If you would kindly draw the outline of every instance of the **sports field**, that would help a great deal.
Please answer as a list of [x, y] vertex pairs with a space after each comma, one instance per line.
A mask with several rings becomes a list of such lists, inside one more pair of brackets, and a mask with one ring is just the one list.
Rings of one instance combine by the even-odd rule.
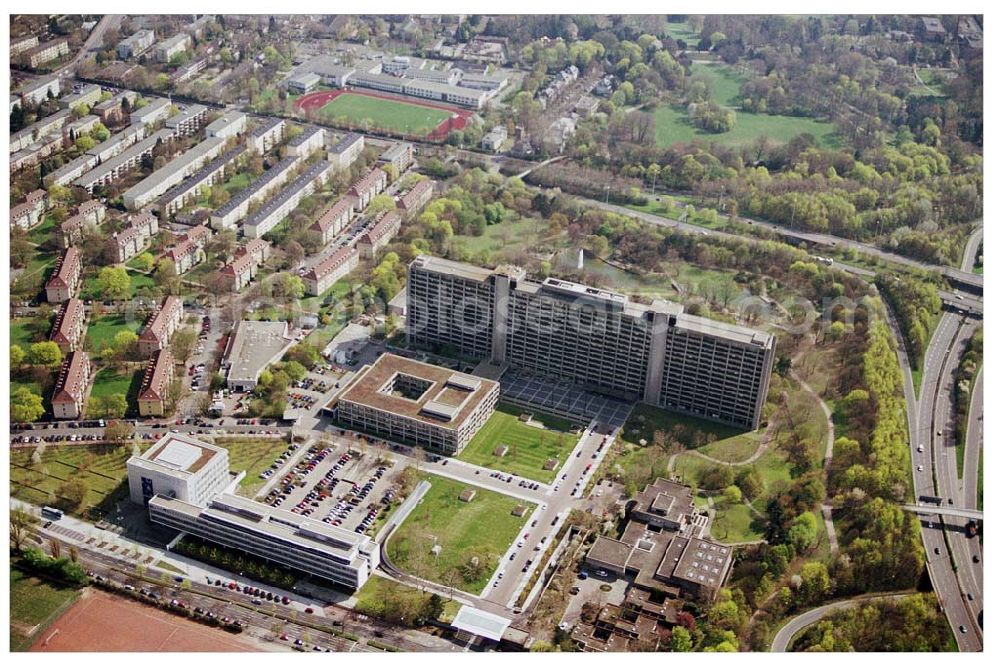
[[[553, 481], [557, 472], [576, 443], [578, 438], [568, 432], [571, 426], [568, 422], [543, 415], [533, 415], [532, 420], [545, 427], [540, 427], [523, 422], [519, 418], [521, 411], [514, 407], [501, 405], [457, 458], [463, 461], [547, 483]], [[559, 462], [550, 470], [543, 469], [548, 459], [555, 459]], [[509, 447], [503, 457], [495, 455], [495, 450], [502, 446]]]
[[[459, 495], [470, 485], [433, 475], [426, 475], [432, 487], [404, 522], [392, 535], [387, 546], [388, 559], [397, 567], [419, 577], [478, 594], [490, 579], [501, 557], [521, 531], [535, 505], [495, 492], [479, 488], [470, 502], [459, 500]], [[512, 511], [518, 504], [527, 506], [528, 512], [522, 517], [512, 516]], [[436, 544], [441, 549], [436, 556], [432, 550]]]
[[62, 586], [36, 577], [15, 568], [10, 568], [10, 651], [26, 651], [38, 633], [44, 631], [50, 622], [73, 603], [79, 597], [79, 592], [76, 588]]
[[367, 121], [376, 127], [402, 133], [423, 135], [429, 133], [452, 115], [444, 110], [364, 95], [346, 93], [338, 96], [320, 108], [317, 114], [330, 121], [344, 120], [353, 125], [362, 125]]

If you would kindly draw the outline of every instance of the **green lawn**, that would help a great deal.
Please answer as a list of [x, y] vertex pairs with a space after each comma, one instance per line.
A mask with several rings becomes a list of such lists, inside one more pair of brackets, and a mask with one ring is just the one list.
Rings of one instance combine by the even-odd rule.
[[[463, 461], [547, 483], [554, 480], [557, 472], [579, 438], [567, 432], [571, 427], [570, 423], [541, 415], [533, 415], [534, 420], [545, 425], [544, 429], [523, 422], [518, 418], [522, 411], [515, 407], [501, 405], [457, 458]], [[495, 448], [502, 445], [510, 447], [504, 457], [494, 455]], [[551, 470], [542, 469], [547, 460], [555, 458], [559, 463]]]
[[[94, 379], [91, 397], [99, 397], [118, 394], [131, 398], [138, 393], [138, 386], [141, 382], [143, 373], [142, 368], [131, 373], [126, 370], [123, 374], [119, 374], [111, 367], [105, 367], [98, 371]], [[130, 390], [135, 383], [135, 391]]]
[[[154, 280], [149, 275], [132, 270], [128, 270], [131, 286], [130, 298], [136, 297], [139, 290], [145, 288], [150, 289], [156, 287]], [[97, 288], [97, 275], [96, 273], [84, 279], [80, 298], [90, 300], [104, 300], [102, 295]]]
[[86, 337], [91, 349], [97, 351], [112, 344], [115, 336], [121, 331], [131, 331], [137, 334], [144, 323], [133, 316], [122, 314], [106, 314], [95, 317], [91, 320], [87, 329]]
[[[432, 593], [422, 592], [412, 587], [378, 575], [372, 575], [357, 593], [354, 611], [379, 617], [384, 615], [387, 603], [402, 601], [408, 604], [417, 605], [423, 605]], [[456, 600], [445, 600], [444, 609], [438, 620], [446, 623], [450, 623], [462, 605]]]
[[241, 493], [251, 497], [264, 482], [258, 475], [270, 467], [282, 452], [287, 448], [288, 444], [283, 438], [217, 438], [214, 443], [229, 450], [230, 470], [234, 472], [247, 471], [240, 485]]
[[763, 538], [763, 532], [760, 528], [759, 521], [746, 504], [740, 503], [727, 508], [722, 511], [716, 510], [715, 518], [711, 527], [711, 533], [713, 537], [723, 543], [734, 543], [759, 540]]
[[724, 106], [739, 107], [742, 101], [740, 90], [746, 79], [729, 66], [721, 64], [716, 65], [700, 63], [693, 63], [691, 67], [691, 75], [693, 79], [701, 79], [707, 82], [714, 98], [717, 103]]
[[549, 241], [548, 225], [538, 220], [525, 219], [517, 221], [506, 221], [486, 227], [484, 232], [481, 236], [465, 235], [455, 235], [450, 241], [453, 250], [459, 255], [471, 259], [478, 255], [484, 259], [490, 259], [492, 263], [523, 256], [527, 252], [539, 252], [542, 244], [564, 246], [566, 241], [565, 237]]
[[690, 121], [683, 105], [664, 105], [654, 111], [656, 146], [669, 147], [679, 143], [690, 143], [696, 140], [719, 143], [728, 146], [747, 145], [762, 135], [774, 142], [786, 143], [797, 135], [805, 133], [812, 134], [823, 147], [834, 148], [839, 144], [834, 124], [805, 117], [799, 117], [758, 114], [736, 111], [736, 125], [733, 130], [719, 134], [706, 132], [696, 127]]
[[26, 351], [33, 342], [39, 341], [47, 339], [46, 335], [51, 328], [52, 322], [52, 317], [44, 318], [44, 320], [40, 317], [24, 317], [12, 319], [9, 326], [10, 334], [10, 345], [20, 345]]
[[318, 110], [320, 116], [332, 122], [344, 117], [350, 124], [360, 124], [369, 119], [375, 126], [394, 131], [415, 134], [427, 134], [450, 116], [449, 112], [437, 109], [356, 94], [342, 94]]
[[[480, 488], [469, 503], [459, 500], [460, 493], [471, 486], [442, 477], [427, 475], [431, 488], [409, 516], [392, 535], [387, 545], [388, 556], [394, 565], [417, 576], [478, 594], [490, 579], [500, 558], [519, 534], [535, 506], [530, 504], [523, 519], [511, 514], [514, 507], [524, 503], [514, 498]], [[436, 557], [431, 550], [437, 544], [441, 551]]]
[[59, 586], [46, 580], [40, 579], [12, 567], [10, 573], [10, 650], [16, 652], [27, 651], [37, 634], [52, 622], [78, 598], [80, 593], [77, 589]]
[[[127, 496], [126, 472], [125, 463], [134, 451], [131, 446], [101, 445], [50, 445], [46, 447], [39, 460], [33, 460], [34, 449], [11, 450], [10, 477], [11, 495], [32, 503], [54, 505], [76, 515], [86, 516], [88, 510], [95, 507], [98, 515], [106, 513], [114, 502]], [[88, 489], [81, 506], [72, 506], [57, 493], [62, 484], [71, 479], [82, 479]]]
[[57, 224], [55, 219], [50, 213], [44, 216], [42, 223], [31, 230], [28, 235], [28, 240], [38, 245], [40, 245], [53, 238], [53, 231]]

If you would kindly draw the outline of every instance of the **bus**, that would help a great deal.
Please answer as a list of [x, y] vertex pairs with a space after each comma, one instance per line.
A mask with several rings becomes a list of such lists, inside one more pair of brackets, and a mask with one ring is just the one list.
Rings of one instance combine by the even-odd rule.
[[926, 503], [933, 504], [939, 506], [942, 504], [942, 498], [935, 496], [922, 495], [917, 499], [922, 503]]
[[46, 506], [41, 509], [41, 516], [46, 519], [51, 520], [59, 520], [63, 517], [63, 513], [61, 510], [47, 506]]

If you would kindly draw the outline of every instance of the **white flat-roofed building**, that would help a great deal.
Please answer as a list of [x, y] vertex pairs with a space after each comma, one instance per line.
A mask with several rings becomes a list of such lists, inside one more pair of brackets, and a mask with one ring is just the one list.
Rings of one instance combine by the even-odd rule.
[[[88, 150], [87, 154], [97, 158], [99, 162], [103, 162], [122, 153], [128, 148], [146, 138], [146, 130], [144, 126], [140, 125], [129, 126]], [[163, 133], [162, 137], [168, 136]]]
[[486, 91], [460, 87], [432, 81], [416, 80], [410, 80], [406, 82], [404, 92], [408, 95], [427, 99], [443, 101], [454, 104], [480, 109], [490, 97], [490, 93]]
[[198, 104], [193, 104], [185, 107], [176, 114], [166, 119], [164, 126], [169, 129], [173, 130], [176, 136], [187, 136], [193, 134], [198, 131], [208, 118], [208, 110], [205, 106]]
[[235, 331], [229, 341], [224, 357], [227, 387], [232, 391], [250, 391], [254, 389], [262, 371], [271, 364], [279, 360], [295, 341], [287, 322], [254, 321], [242, 320], [237, 323]]
[[50, 94], [54, 97], [58, 97], [61, 91], [61, 84], [59, 76], [47, 76], [33, 79], [22, 84], [15, 92], [22, 100], [36, 105], [47, 99]]
[[417, 67], [409, 67], [402, 72], [404, 77], [415, 80], [430, 81], [455, 86], [462, 79], [463, 71], [456, 69], [437, 69]]
[[299, 164], [300, 158], [292, 156], [284, 158], [260, 175], [247, 187], [239, 192], [221, 207], [213, 211], [210, 219], [212, 228], [218, 230], [234, 227], [247, 216], [251, 205], [268, 197], [285, 183], [292, 172]]
[[303, 275], [302, 278], [307, 294], [317, 296], [323, 293], [338, 280], [352, 271], [359, 264], [359, 252], [353, 247], [344, 247], [334, 252]]
[[137, 56], [152, 47], [155, 41], [155, 34], [152, 30], [142, 29], [121, 41], [117, 46], [117, 52], [119, 59], [124, 60]]
[[192, 46], [192, 41], [190, 35], [181, 33], [169, 38], [157, 44], [154, 52], [157, 62], [164, 63], [168, 62], [176, 55], [183, 53]]
[[60, 38], [40, 44], [22, 53], [19, 58], [22, 64], [32, 68], [37, 68], [58, 58], [69, 53], [68, 39]]
[[484, 74], [466, 73], [457, 84], [458, 86], [497, 93], [508, 85], [508, 79], [507, 75], [502, 73], [495, 75]]
[[326, 55], [320, 55], [311, 59], [296, 69], [300, 73], [308, 72], [318, 75], [324, 84], [342, 88], [346, 86], [348, 78], [357, 71], [354, 67], [342, 65], [333, 57]]
[[73, 93], [60, 98], [59, 103], [64, 108], [72, 109], [82, 104], [92, 106], [100, 101], [102, 94], [102, 90], [99, 84], [89, 84], [82, 87], [79, 92]]
[[156, 495], [172, 498], [199, 506], [206, 506], [214, 496], [226, 489], [230, 482], [228, 451], [224, 448], [213, 445], [181, 433], [167, 433], [140, 456], [132, 456], [126, 463], [131, 502], [138, 504], [146, 504]]
[[291, 77], [286, 81], [286, 85], [289, 90], [301, 94], [305, 94], [315, 89], [321, 82], [321, 77], [315, 73], [309, 72], [305, 72]]
[[293, 211], [298, 207], [302, 199], [312, 194], [318, 187], [322, 187], [335, 170], [333, 165], [328, 162], [321, 160], [310, 167], [274, 197], [267, 202], [244, 222], [243, 227], [244, 235], [249, 238], [259, 238], [271, 230]]
[[73, 112], [67, 108], [45, 117], [26, 127], [10, 135], [9, 150], [13, 153], [27, 148], [43, 138], [56, 133], [73, 120]]
[[234, 110], [228, 112], [205, 127], [206, 136], [212, 137], [227, 138], [237, 136], [245, 132], [247, 124], [247, 116], [244, 112]]
[[340, 169], [345, 169], [350, 167], [362, 153], [365, 145], [364, 136], [356, 133], [349, 133], [342, 136], [327, 152], [327, 160], [335, 164]]
[[161, 120], [166, 120], [170, 114], [170, 101], [165, 98], [156, 98], [144, 106], [131, 112], [130, 119], [130, 124], [152, 125]]
[[382, 153], [378, 159], [380, 163], [390, 164], [396, 168], [397, 174], [402, 174], [409, 167], [413, 160], [413, 145], [407, 142], [399, 142], [393, 144]]
[[225, 146], [225, 138], [210, 137], [194, 146], [189, 150], [175, 158], [126, 191], [122, 196], [125, 207], [129, 210], [141, 209], [196, 172], [208, 162], [221, 154]]
[[355, 72], [348, 79], [349, 84], [356, 86], [400, 94], [404, 93], [404, 89], [405, 81], [401, 78], [389, 75], [377, 73]]
[[208, 541], [251, 554], [282, 566], [306, 573], [350, 589], [361, 588], [380, 563], [380, 548], [369, 537], [310, 518], [231, 494], [218, 494], [205, 506], [157, 495], [149, 501], [150, 520]]
[[481, 140], [481, 148], [495, 153], [500, 152], [502, 146], [508, 137], [507, 128], [501, 125], [497, 125], [490, 130]]
[[303, 132], [288, 142], [285, 148], [285, 156], [293, 155], [301, 158], [305, 158], [315, 151], [319, 150], [324, 147], [325, 137], [325, 132], [323, 128], [312, 126], [307, 126]]
[[250, 148], [261, 154], [266, 152], [276, 145], [281, 142], [286, 124], [285, 120], [281, 118], [268, 118], [263, 120], [251, 131], [247, 140]]
[[342, 197], [321, 214], [319, 218], [309, 227], [322, 235], [322, 243], [325, 245], [331, 242], [349, 223], [353, 215], [353, 209], [352, 200], [347, 197]]
[[29, 34], [17, 37], [11, 37], [10, 44], [10, 57], [13, 62], [16, 56], [38, 45], [39, 41], [37, 36]]

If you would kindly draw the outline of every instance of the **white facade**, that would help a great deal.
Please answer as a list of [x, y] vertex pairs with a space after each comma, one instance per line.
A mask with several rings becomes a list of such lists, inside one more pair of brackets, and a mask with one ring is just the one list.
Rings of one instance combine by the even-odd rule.
[[162, 495], [204, 507], [213, 496], [225, 490], [230, 482], [228, 450], [179, 433], [167, 433], [142, 455], [130, 458], [127, 463], [127, 470], [131, 502], [144, 505], [155, 495]]

